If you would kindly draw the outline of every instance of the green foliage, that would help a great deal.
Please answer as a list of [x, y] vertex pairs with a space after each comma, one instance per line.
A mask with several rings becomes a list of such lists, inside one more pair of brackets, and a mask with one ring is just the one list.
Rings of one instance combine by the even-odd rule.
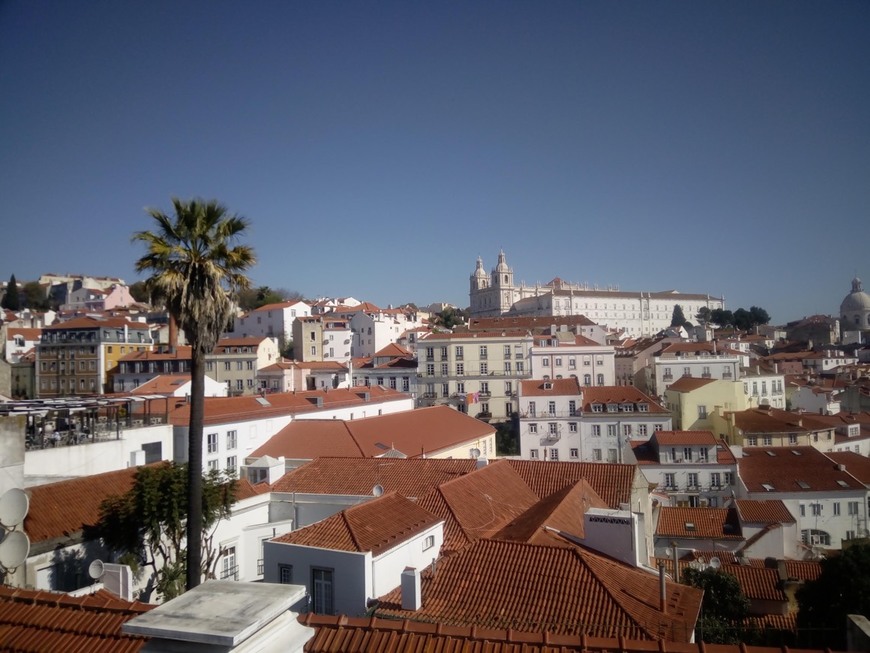
[[[748, 331], [758, 326], [769, 323], [770, 317], [768, 313], [762, 308], [753, 305], [748, 311], [742, 307], [737, 309], [732, 313], [730, 310], [720, 309], [708, 310], [709, 316], [708, 321], [720, 327], [732, 327], [744, 331]], [[705, 309], [701, 309], [696, 317], [700, 320]]]
[[520, 445], [518, 422], [516, 419], [511, 421], [502, 423], [496, 425], [496, 450], [498, 456], [504, 456], [519, 455], [521, 450]]
[[673, 327], [680, 327], [684, 326], [687, 322], [682, 308], [679, 304], [675, 304], [672, 315], [670, 326]]
[[[177, 574], [183, 579], [186, 573], [186, 534], [188, 483], [187, 466], [172, 463], [141, 467], [136, 474], [133, 486], [125, 495], [109, 497], [101, 503], [98, 523], [85, 534], [92, 539], [100, 538], [106, 547], [120, 555], [135, 558], [143, 565], [150, 565], [155, 572], [158, 591], [164, 599], [170, 598], [177, 589]], [[235, 480], [226, 480], [218, 471], [211, 471], [203, 480], [202, 507], [204, 536], [202, 542], [202, 573], [206, 576], [213, 575], [220, 553], [214, 549], [210, 533], [219, 521], [229, 516], [236, 489]]]
[[2, 301], [0, 301], [0, 307], [12, 311], [18, 311], [21, 307], [21, 302], [18, 285], [14, 274], [10, 278], [4, 295]]
[[248, 288], [240, 290], [237, 296], [238, 305], [244, 311], [250, 311], [265, 305], [290, 301], [302, 300], [302, 295], [296, 291], [291, 291], [281, 288], [273, 289], [267, 286], [262, 286], [255, 288]]
[[799, 644], [810, 648], [828, 647], [845, 651], [845, 634], [847, 615], [858, 614], [870, 618], [870, 544], [857, 544], [844, 549], [840, 555], [828, 558], [821, 562], [821, 575], [815, 580], [806, 582], [798, 591], [796, 596], [799, 606], [797, 621]]
[[43, 311], [50, 309], [50, 302], [45, 289], [36, 281], [25, 283], [22, 289], [23, 301], [23, 305], [33, 310]]
[[700, 311], [695, 315], [695, 318], [701, 326], [704, 326], [712, 321], [712, 310], [705, 306], [698, 310]]
[[143, 303], [149, 303], [150, 299], [148, 287], [146, 281], [138, 281], [129, 286], [129, 290], [131, 295], [136, 302]]
[[754, 325], [767, 325], [770, 321], [770, 317], [766, 310], [762, 308], [756, 306], [752, 306], [749, 310]]
[[682, 581], [686, 584], [703, 590], [704, 594], [698, 628], [699, 635], [703, 641], [709, 643], [738, 644], [747, 638], [746, 629], [743, 625], [743, 620], [748, 616], [750, 604], [748, 599], [742, 592], [736, 577], [723, 571], [710, 568], [699, 570], [688, 568], [683, 573]]
[[448, 307], [435, 315], [435, 324], [446, 329], [451, 329], [466, 322], [466, 317], [464, 313], [461, 309], [455, 309], [452, 307]]
[[710, 320], [712, 323], [720, 327], [727, 327], [733, 325], [733, 313], [729, 310], [717, 308], [711, 311]]

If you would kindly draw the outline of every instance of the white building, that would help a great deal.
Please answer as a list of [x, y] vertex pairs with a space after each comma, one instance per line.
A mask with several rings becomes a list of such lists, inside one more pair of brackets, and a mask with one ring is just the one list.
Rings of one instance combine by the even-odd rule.
[[654, 363], [655, 393], [661, 397], [673, 381], [682, 377], [692, 377], [731, 380], [738, 380], [741, 375], [741, 362], [739, 356], [731, 353], [722, 354], [717, 352], [715, 343], [671, 343], [655, 354]]
[[520, 439], [521, 457], [530, 460], [557, 460], [595, 462], [623, 462], [628, 441], [633, 437], [647, 438], [657, 431], [671, 429], [671, 414], [653, 399], [633, 387], [611, 386], [580, 388], [576, 379], [563, 379], [523, 381], [520, 387]]
[[734, 455], [723, 441], [717, 441], [710, 431], [658, 431], [648, 440], [632, 440], [631, 445], [631, 456], [626, 462], [635, 462], [655, 490], [657, 497], [664, 505], [698, 507], [722, 507], [731, 496], [736, 477], [737, 465]]
[[532, 378], [540, 379], [576, 378], [582, 386], [616, 386], [615, 365], [615, 348], [607, 345], [601, 345], [583, 336], [579, 336], [567, 331], [558, 331], [550, 335], [534, 337], [534, 345], [529, 352]]
[[368, 601], [381, 596], [399, 586], [405, 569], [421, 570], [436, 561], [444, 538], [444, 521], [395, 492], [343, 511], [317, 523], [265, 542], [265, 582], [304, 585], [310, 598], [309, 609], [315, 613], [363, 616], [368, 608]]
[[507, 264], [503, 250], [499, 253], [497, 265], [487, 275], [482, 259], [478, 258], [476, 267], [470, 278], [470, 316], [527, 315], [584, 315], [596, 323], [615, 330], [623, 330], [630, 336], [650, 336], [669, 328], [675, 306], [680, 305], [686, 318], [691, 322], [702, 307], [711, 309], [725, 308], [724, 299], [702, 294], [684, 294], [673, 290], [661, 292], [624, 292], [615, 287], [601, 288], [584, 283], [579, 284], [569, 283], [557, 278], [544, 285], [515, 284], [513, 270]]
[[741, 370], [741, 379], [743, 383], [744, 393], [747, 398], [747, 405], [751, 407], [766, 405], [781, 409], [786, 409], [785, 375], [775, 371], [771, 371], [758, 367]]
[[293, 338], [293, 327], [297, 318], [307, 317], [312, 314], [311, 306], [306, 302], [299, 300], [289, 300], [282, 302], [264, 305], [236, 318], [234, 326], [229, 335], [233, 337], [267, 337], [276, 339], [282, 351]]

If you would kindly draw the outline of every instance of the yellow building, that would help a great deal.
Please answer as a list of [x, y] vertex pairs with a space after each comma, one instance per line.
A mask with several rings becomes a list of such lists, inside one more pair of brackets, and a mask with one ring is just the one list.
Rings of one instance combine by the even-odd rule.
[[682, 377], [670, 385], [664, 394], [666, 406], [671, 411], [674, 430], [696, 431], [700, 430], [711, 431], [722, 436], [714, 427], [713, 415], [717, 410], [720, 414], [725, 411], [742, 411], [750, 407], [741, 382], [717, 379], [690, 377]]

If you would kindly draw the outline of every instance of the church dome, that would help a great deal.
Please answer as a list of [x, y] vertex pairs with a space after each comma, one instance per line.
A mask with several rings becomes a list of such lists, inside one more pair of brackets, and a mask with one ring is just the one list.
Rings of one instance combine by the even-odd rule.
[[496, 272], [501, 273], [509, 272], [510, 270], [506, 262], [506, 258], [503, 249], [499, 254], [498, 258], [498, 262], [495, 269]]
[[476, 268], [474, 272], [474, 276], [478, 278], [486, 278], [486, 273], [484, 269], [483, 264], [482, 258], [478, 257], [477, 262]]
[[852, 282], [852, 290], [843, 300], [840, 307], [840, 313], [843, 315], [854, 312], [863, 312], [870, 311], [870, 294], [863, 291], [861, 280], [856, 277]]

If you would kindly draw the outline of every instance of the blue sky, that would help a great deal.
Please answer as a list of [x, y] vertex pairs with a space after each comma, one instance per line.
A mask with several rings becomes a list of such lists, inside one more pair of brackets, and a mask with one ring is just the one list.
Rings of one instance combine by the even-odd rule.
[[170, 196], [217, 198], [252, 222], [249, 239], [260, 259], [251, 274], [255, 284], [296, 290], [307, 296], [350, 295], [384, 305], [410, 301], [468, 303], [468, 278], [479, 254], [489, 269], [503, 247], [518, 280], [547, 282], [554, 277], [644, 291], [671, 289], [725, 295], [729, 308], [763, 305], [777, 323], [815, 313], [836, 313], [855, 273], [870, 282], [870, 3], [865, 1], [589, 2], [186, 2], [152, 0], [148, 2], [8, 0], [0, 4], [0, 279], [30, 279], [47, 272], [118, 276], [135, 282], [134, 261], [141, 253], [129, 235], [150, 226], [144, 207], [168, 208]]

